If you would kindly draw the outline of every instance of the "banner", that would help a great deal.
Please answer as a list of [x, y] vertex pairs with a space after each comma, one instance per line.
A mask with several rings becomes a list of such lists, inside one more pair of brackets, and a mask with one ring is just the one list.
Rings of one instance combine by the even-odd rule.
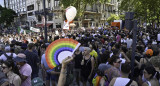
[[30, 27], [30, 30], [34, 32], [40, 32], [40, 29], [32, 27]]

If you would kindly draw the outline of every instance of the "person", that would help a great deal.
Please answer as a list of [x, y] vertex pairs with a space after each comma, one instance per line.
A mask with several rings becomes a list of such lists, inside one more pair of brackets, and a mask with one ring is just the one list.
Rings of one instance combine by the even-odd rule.
[[17, 55], [15, 53], [11, 53], [11, 49], [10, 46], [6, 46], [5, 48], [5, 52], [7, 53], [5, 53], [0, 56], [0, 60], [6, 61], [6, 60], [15, 58]]
[[[95, 76], [94, 77], [92, 81], [93, 85], [96, 86], [108, 86], [108, 82], [109, 84], [107, 74], [106, 72], [111, 68], [111, 65], [103, 63], [101, 63], [100, 65], [99, 63], [98, 69]], [[97, 84], [97, 82], [98, 82], [98, 83]]]
[[25, 54], [21, 53], [19, 53], [16, 58], [13, 59], [16, 63], [19, 68], [20, 76], [22, 80], [22, 82], [21, 86], [31, 86], [31, 76], [32, 70], [31, 66], [27, 63], [26, 56]]
[[[18, 76], [19, 72], [19, 71], [17, 67], [14, 63], [13, 60], [6, 60], [8, 61], [4, 61], [2, 64], [2, 68], [3, 72], [7, 75], [7, 77], [9, 80], [10, 86], [20, 86], [21, 84], [21, 79], [19, 75]], [[16, 75], [16, 73], [17, 73], [17, 74]]]
[[[51, 70], [48, 65], [45, 58], [45, 53], [42, 55], [42, 58], [41, 58], [41, 67], [42, 67], [42, 72], [44, 73], [42, 74], [43, 76], [46, 77], [46, 86], [49, 86], [50, 85], [50, 81], [52, 81], [52, 86], [56, 86], [57, 76], [56, 75], [58, 75], [60, 73], [55, 71], [55, 69]], [[41, 50], [45, 52], [45, 50], [47, 46], [44, 44], [41, 47], [42, 48]], [[50, 70], [51, 70], [51, 71]], [[45, 75], [46, 74], [46, 75]]]
[[94, 67], [94, 62], [95, 62], [93, 57], [89, 55], [91, 54], [90, 53], [91, 49], [88, 47], [84, 47], [83, 58], [81, 62], [82, 67], [81, 72], [81, 76], [83, 84], [83, 86], [86, 86], [86, 82], [92, 79], [92, 75]]
[[64, 85], [66, 81], [66, 74], [67, 68], [67, 64], [73, 60], [73, 57], [69, 57], [69, 56], [62, 61], [62, 66], [59, 78], [58, 83], [58, 85], [56, 86], [64, 86]]
[[39, 66], [39, 60], [38, 55], [33, 52], [33, 49], [34, 45], [35, 44], [31, 43], [29, 44], [28, 45], [28, 51], [27, 49], [24, 53], [26, 56], [27, 63], [31, 66], [32, 70], [32, 74], [31, 77], [32, 79], [36, 77], [38, 77], [39, 68], [38, 64]]
[[120, 65], [122, 61], [123, 60], [119, 60], [121, 59], [117, 56], [116, 55], [112, 55], [112, 57], [108, 59], [108, 63], [112, 66], [111, 67], [106, 73], [107, 73], [108, 80], [109, 82], [114, 78], [116, 77], [120, 77], [121, 75], [120, 69]]
[[109, 86], [138, 86], [138, 84], [134, 81], [128, 78], [129, 74], [131, 70], [131, 67], [129, 63], [123, 63], [121, 67], [121, 72], [122, 76], [120, 77], [113, 78], [110, 83]]
[[[158, 74], [160, 74], [160, 56], [154, 56], [152, 57], [151, 57], [150, 61], [154, 67]], [[159, 86], [160, 84], [160, 78], [159, 80]]]
[[158, 83], [159, 75], [160, 74], [158, 74], [153, 66], [146, 66], [144, 69], [143, 74], [143, 78], [141, 79], [145, 82], [141, 85], [144, 86], [159, 86], [159, 81]]
[[146, 58], [141, 58], [140, 61], [141, 64], [145, 64], [149, 62], [151, 57], [153, 54], [153, 50], [152, 49], [148, 49], [146, 52], [144, 57]]
[[131, 39], [132, 37], [130, 34], [126, 41], [127, 45], [127, 48], [131, 48], [133, 40]]
[[5, 75], [2, 71], [1, 69], [0, 72], [0, 86], [9, 86], [9, 81]]
[[0, 56], [4, 53], [3, 48], [3, 44], [0, 44]]
[[78, 85], [79, 86], [80, 82], [79, 84], [80, 76], [81, 68], [81, 64], [80, 64], [83, 57], [82, 53], [79, 49], [79, 47], [75, 52], [73, 56], [75, 63], [74, 69], [75, 67], [74, 72], [74, 74], [76, 78], [76, 81]]

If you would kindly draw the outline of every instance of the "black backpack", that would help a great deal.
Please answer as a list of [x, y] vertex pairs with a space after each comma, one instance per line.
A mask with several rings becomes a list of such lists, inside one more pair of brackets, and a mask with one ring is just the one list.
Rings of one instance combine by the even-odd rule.
[[12, 52], [10, 56], [9, 56], [5, 53], [3, 54], [6, 56], [7, 60], [12, 60], [13, 56], [13, 54]]

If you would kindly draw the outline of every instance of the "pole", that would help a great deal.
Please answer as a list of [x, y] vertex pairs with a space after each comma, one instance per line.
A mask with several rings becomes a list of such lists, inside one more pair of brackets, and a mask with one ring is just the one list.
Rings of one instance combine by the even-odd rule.
[[47, 39], [47, 31], [46, 20], [47, 22], [46, 11], [45, 0], [43, 0], [43, 4], [44, 14], [45, 22], [44, 20], [45, 23], [44, 28], [45, 32], [44, 30], [45, 34], [45, 42], [47, 43], [48, 42]]
[[136, 46], [137, 36], [136, 38], [137, 32], [137, 20], [134, 20], [134, 26], [132, 30], [133, 32], [133, 41], [132, 48], [132, 52], [131, 65], [132, 68], [130, 69], [132, 70], [131, 75], [131, 76], [133, 80], [134, 73], [134, 69], [135, 55]]

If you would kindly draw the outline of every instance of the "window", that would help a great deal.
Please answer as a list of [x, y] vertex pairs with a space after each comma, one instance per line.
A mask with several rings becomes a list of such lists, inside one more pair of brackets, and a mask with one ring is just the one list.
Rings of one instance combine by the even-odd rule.
[[51, 3], [50, 0], [48, 0], [48, 8], [51, 7]]
[[54, 15], [55, 19], [58, 19], [58, 15], [60, 14], [56, 13]]
[[57, 7], [59, 6], [59, 0], [55, 0], [54, 2], [54, 6]]
[[35, 10], [34, 9], [34, 5], [29, 5], [31, 6], [27, 6], [27, 11]]
[[52, 21], [53, 20], [53, 16], [48, 16], [48, 21]]
[[38, 15], [38, 22], [41, 22], [42, 19], [40, 15]]

